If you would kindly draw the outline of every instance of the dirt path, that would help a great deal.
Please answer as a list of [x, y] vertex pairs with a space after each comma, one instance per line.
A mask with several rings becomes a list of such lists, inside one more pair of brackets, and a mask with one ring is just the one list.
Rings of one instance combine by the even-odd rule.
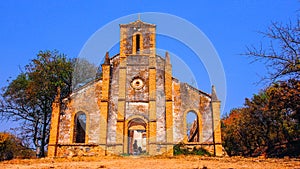
[[196, 169], [201, 168], [214, 169], [218, 168], [223, 169], [255, 169], [259, 168], [266, 169], [300, 169], [300, 159], [270, 159], [248, 158], [227, 158], [202, 157], [190, 156], [182, 156], [180, 157], [165, 158], [152, 157], [154, 158], [146, 157], [141, 158], [133, 157], [92, 157], [65, 159], [60, 158], [54, 159], [49, 159], [21, 160], [16, 160], [8, 161], [0, 163], [0, 168], [19, 169], [64, 169], [96, 169], [100, 168], [121, 169], [137, 169], [141, 168], [148, 169]]

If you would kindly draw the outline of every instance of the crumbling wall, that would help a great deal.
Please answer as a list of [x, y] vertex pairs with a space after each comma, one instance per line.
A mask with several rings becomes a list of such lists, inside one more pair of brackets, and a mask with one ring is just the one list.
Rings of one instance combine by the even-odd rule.
[[[148, 69], [149, 61], [149, 57], [147, 56], [139, 56], [134, 55], [136, 56], [127, 56], [127, 64], [126, 85], [126, 104], [125, 115], [126, 119], [134, 115], [139, 115], [144, 117], [148, 120], [148, 115], [149, 87], [149, 73]], [[134, 79], [142, 79], [143, 83], [143, 87], [139, 89], [135, 89], [131, 84]]]
[[164, 59], [159, 56], [156, 56], [156, 100], [156, 111], [157, 125], [156, 132], [157, 138], [156, 136], [157, 142], [158, 142], [162, 143], [166, 141], [166, 133], [165, 128], [166, 123], [165, 116], [165, 90], [164, 88], [165, 84], [164, 69], [165, 63]]
[[[149, 72], [148, 68], [149, 62], [149, 57], [147, 56], [128, 56], [127, 59], [127, 65], [126, 84], [126, 101], [129, 102], [148, 102], [149, 100]], [[133, 88], [131, 82], [137, 78], [143, 79], [144, 85], [141, 89], [137, 90]], [[127, 112], [125, 113], [129, 113], [131, 112]]]
[[95, 91], [97, 85], [101, 85], [101, 80], [96, 82], [92, 82], [84, 86], [78, 90], [73, 93], [68, 99], [64, 100], [64, 106], [62, 106], [63, 109], [61, 110], [59, 130], [58, 143], [61, 144], [69, 144], [73, 142], [73, 138], [71, 138], [74, 131], [72, 131], [74, 127], [74, 118], [76, 113], [81, 111], [85, 113], [87, 118], [86, 125], [87, 134], [88, 138], [88, 143], [97, 143], [99, 142], [100, 126], [99, 128], [100, 118], [100, 112], [99, 108], [97, 104], [98, 99]]
[[83, 156], [100, 156], [105, 154], [105, 150], [96, 145], [82, 145], [78, 144], [76, 145], [62, 146], [58, 146], [57, 149], [57, 156], [60, 157], [66, 157]]
[[120, 62], [119, 60], [119, 56], [117, 56], [111, 59], [111, 73], [110, 71], [111, 77], [110, 82], [109, 107], [108, 119], [107, 128], [107, 144], [112, 144], [116, 142], [116, 128], [117, 118], [118, 108], [119, 82], [119, 66]]
[[199, 138], [202, 137], [202, 142], [207, 142], [212, 141], [212, 136], [213, 132], [212, 125], [212, 120], [210, 102], [210, 95], [200, 91], [197, 89], [185, 83], [181, 83], [177, 80], [173, 78], [173, 99], [174, 103], [173, 107], [174, 111], [173, 110], [174, 122], [174, 141], [177, 142], [183, 141], [187, 134], [184, 130], [185, 126], [185, 121], [184, 123], [186, 113], [190, 111], [199, 112], [200, 114], [199, 120], [201, 120], [200, 133]]
[[66, 144], [70, 143], [71, 125], [72, 116], [72, 112], [74, 112], [74, 108], [72, 107], [73, 103], [71, 99], [69, 98], [63, 100], [63, 102], [61, 109], [62, 107], [60, 115], [59, 131], [58, 138], [58, 143], [62, 144]]
[[177, 79], [173, 79], [172, 87], [173, 99], [172, 97], [173, 103], [173, 140], [174, 142], [178, 142], [183, 141], [184, 135], [183, 131], [182, 133], [183, 124], [183, 120], [182, 118], [183, 114], [181, 111], [181, 104], [182, 104], [180, 87], [180, 83]]

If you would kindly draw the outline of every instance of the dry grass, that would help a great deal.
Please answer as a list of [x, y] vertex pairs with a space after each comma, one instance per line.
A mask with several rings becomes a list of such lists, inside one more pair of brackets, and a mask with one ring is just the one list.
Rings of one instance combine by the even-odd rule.
[[0, 163], [0, 168], [4, 168], [35, 169], [35, 168], [42, 169], [49, 169], [53, 168], [66, 169], [70, 168], [75, 169], [89, 169], [108, 168], [112, 169], [116, 168], [121, 169], [127, 169], [132, 168], [136, 169], [141, 168], [166, 169], [170, 168], [171, 169], [214, 169], [218, 168], [225, 169], [248, 169], [264, 168], [269, 169], [273, 168], [284, 169], [300, 169], [300, 159], [269, 159], [251, 158], [231, 157], [233, 158], [225, 157], [221, 158], [213, 157], [186, 156], [166, 157], [161, 156], [153, 157], [138, 157], [132, 156], [128, 157], [108, 156], [103, 157], [84, 157], [62, 158], [51, 158], [39, 159], [15, 160], [7, 161]]

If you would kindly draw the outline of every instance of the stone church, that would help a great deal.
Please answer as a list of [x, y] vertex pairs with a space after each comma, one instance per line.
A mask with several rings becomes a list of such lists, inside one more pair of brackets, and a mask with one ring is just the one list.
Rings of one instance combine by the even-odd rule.
[[[205, 148], [216, 156], [222, 155], [220, 120], [220, 104], [213, 86], [211, 94], [206, 93], [172, 77], [172, 67], [169, 55], [166, 51], [165, 56], [156, 55], [156, 25], [143, 22], [139, 19], [127, 24], [120, 24], [120, 53], [111, 57], [106, 52], [105, 61], [101, 66], [102, 70], [102, 77], [87, 84], [74, 91], [66, 98], [60, 98], [60, 90], [52, 106], [52, 113], [50, 134], [48, 150], [48, 157], [62, 157], [74, 154], [81, 155], [108, 155], [112, 154], [123, 155], [137, 155], [141, 154], [154, 155], [162, 154], [173, 155], [173, 146], [181, 142], [190, 146]], [[196, 118], [189, 129], [187, 122], [187, 114], [193, 112]]]

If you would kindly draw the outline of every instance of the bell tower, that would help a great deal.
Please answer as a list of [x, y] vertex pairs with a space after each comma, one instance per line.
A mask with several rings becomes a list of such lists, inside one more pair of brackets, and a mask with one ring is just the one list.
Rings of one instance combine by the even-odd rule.
[[[137, 108], [131, 108], [138, 104], [147, 107], [143, 115], [148, 117], [146, 126], [148, 138], [147, 141], [147, 152], [149, 149], [149, 154], [155, 154], [156, 130], [156, 49], [155, 51], [156, 46], [155, 41], [156, 25], [152, 24], [146, 23], [139, 19], [135, 21], [127, 24], [120, 24], [120, 45], [119, 82], [118, 86], [119, 88], [118, 105], [117, 122], [116, 129], [117, 133], [116, 138], [116, 144], [124, 146], [117, 146], [116, 150], [121, 153], [128, 153], [128, 121], [127, 116], [131, 116], [127, 113], [132, 113], [138, 110]], [[142, 93], [146, 93], [148, 94], [142, 97]], [[130, 99], [133, 94], [135, 99]], [[144, 112], [140, 111], [141, 115]]]
[[139, 19], [134, 22], [132, 22], [128, 24], [120, 24], [120, 56], [123, 57], [130, 55], [151, 55], [155, 56], [155, 34], [156, 26], [153, 24], [151, 24], [143, 22]]

